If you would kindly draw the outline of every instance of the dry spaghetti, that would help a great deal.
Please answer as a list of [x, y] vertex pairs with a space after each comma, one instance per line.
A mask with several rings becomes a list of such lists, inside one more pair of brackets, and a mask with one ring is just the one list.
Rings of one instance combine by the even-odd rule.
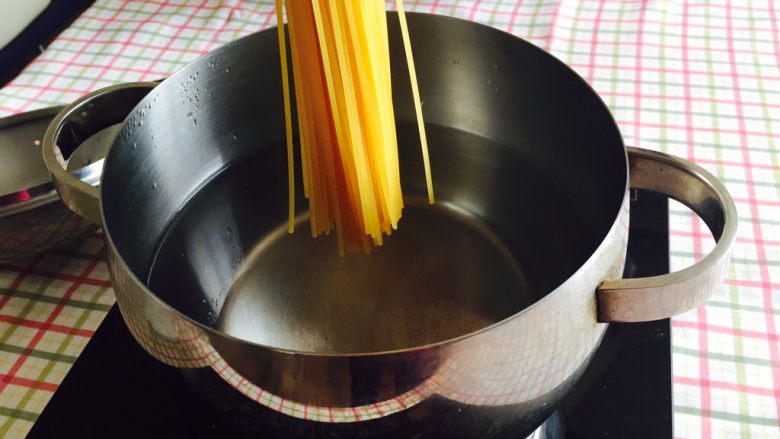
[[[384, 235], [397, 228], [403, 207], [392, 96], [387, 18], [382, 0], [364, 0], [353, 2], [338, 0], [287, 0], [284, 5], [288, 23], [291, 62], [293, 71], [304, 194], [309, 200], [311, 231], [313, 236], [326, 234], [335, 227], [341, 253], [345, 248], [369, 250], [371, 244], [382, 245]], [[289, 183], [289, 232], [294, 230], [294, 178], [292, 118], [287, 52], [284, 26], [278, 26], [283, 83]], [[433, 203], [433, 190], [420, 101], [403, 4], [397, 0], [398, 13], [407, 59], [421, 142], [429, 200]], [[278, 22], [282, 23], [282, 0], [276, 0]]]

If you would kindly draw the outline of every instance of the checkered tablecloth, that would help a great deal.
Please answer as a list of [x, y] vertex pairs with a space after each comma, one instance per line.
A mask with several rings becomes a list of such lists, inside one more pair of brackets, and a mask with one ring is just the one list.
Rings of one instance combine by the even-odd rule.
[[[592, 84], [613, 111], [628, 144], [674, 153], [704, 166], [724, 182], [736, 200], [741, 224], [727, 280], [712, 301], [673, 320], [674, 414], [676, 438], [713, 437], [780, 438], [780, 349], [776, 322], [780, 314], [780, 8], [772, 0], [646, 0], [528, 0], [522, 1], [406, 0], [410, 10], [450, 15], [486, 23], [530, 40], [567, 62]], [[159, 79], [213, 48], [248, 33], [275, 25], [273, 1], [156, 0], [146, 1], [99, 0], [0, 93], [0, 116], [69, 102], [90, 91], [113, 83]], [[0, 437], [24, 437], [114, 301], [103, 255], [103, 238], [98, 232], [77, 248], [58, 251], [13, 264], [0, 264]], [[681, 268], [702, 257], [713, 244], [705, 226], [677, 204], [671, 209], [673, 267]]]

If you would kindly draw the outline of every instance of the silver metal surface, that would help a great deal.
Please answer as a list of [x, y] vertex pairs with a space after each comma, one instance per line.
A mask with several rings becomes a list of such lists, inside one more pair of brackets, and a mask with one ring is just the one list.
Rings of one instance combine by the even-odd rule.
[[[622, 274], [628, 236], [628, 166], [626, 150], [610, 113], [588, 85], [570, 69], [531, 44], [491, 28], [451, 18], [414, 14], [408, 15], [426, 121], [438, 204], [429, 208], [414, 201], [426, 193], [404, 59], [394, 14], [390, 14], [391, 51], [402, 185], [408, 202], [398, 230], [373, 254], [339, 256], [332, 238], [309, 238], [304, 199], [297, 199], [299, 226], [294, 236], [283, 233], [286, 216], [286, 178], [282, 104], [275, 31], [262, 32], [223, 46], [172, 75], [144, 97], [125, 90], [144, 86], [133, 85], [107, 90], [139, 101], [124, 123], [106, 160], [100, 188], [100, 213], [107, 238], [109, 267], [121, 312], [135, 338], [151, 355], [170, 365], [218, 374], [240, 393], [277, 412], [304, 420], [322, 437], [496, 437], [529, 435], [550, 413], [583, 371], [607, 327], [597, 320], [596, 287]], [[45, 149], [61, 143], [62, 128], [53, 125]], [[83, 100], [57, 121], [65, 127]], [[270, 425], [284, 429], [282, 415]], [[97, 195], [82, 187], [85, 198]], [[308, 433], [285, 431], [289, 437]]]
[[713, 175], [693, 163], [661, 153], [629, 147], [630, 183], [632, 187], [655, 191], [666, 195], [688, 206], [705, 221], [717, 242], [715, 248], [699, 262], [680, 271], [660, 276], [632, 279], [607, 280], [599, 286], [597, 293], [599, 308], [599, 322], [627, 322], [648, 321], [671, 317], [686, 311], [702, 303], [714, 293], [722, 282], [729, 264], [731, 247], [736, 237], [737, 225], [737, 213], [735, 204], [725, 187]]
[[[90, 93], [62, 109], [52, 121], [44, 135], [42, 152], [43, 160], [51, 175], [51, 178], [62, 201], [69, 209], [95, 224], [100, 224], [99, 201], [99, 190], [96, 184], [101, 174], [99, 169], [102, 165], [102, 158], [107, 148], [100, 150], [100, 146], [94, 149], [82, 150], [80, 144], [102, 145], [107, 140], [113, 140], [118, 127], [113, 127], [122, 122], [138, 100], [157, 84], [153, 82], [145, 82], [112, 86]], [[71, 158], [77, 165], [68, 165]]]
[[[95, 228], [93, 224], [74, 214], [62, 204], [51, 181], [51, 177], [41, 157], [41, 142], [46, 129], [61, 107], [39, 110], [0, 119], [0, 262], [23, 259], [42, 252], [76, 243]], [[110, 142], [92, 142], [79, 148], [79, 154], [97, 156]], [[100, 169], [92, 171], [99, 176]]]

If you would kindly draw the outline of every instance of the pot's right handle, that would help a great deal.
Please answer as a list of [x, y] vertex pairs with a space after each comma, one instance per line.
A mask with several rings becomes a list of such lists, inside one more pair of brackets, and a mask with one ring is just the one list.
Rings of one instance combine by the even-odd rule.
[[98, 187], [81, 180], [67, 171], [57, 156], [57, 148], [65, 158], [69, 157], [81, 143], [100, 131], [112, 125], [123, 122], [132, 110], [158, 83], [154, 82], [137, 82], [110, 86], [93, 92], [84, 96], [61, 110], [49, 125], [43, 139], [42, 150], [43, 159], [52, 177], [53, 182], [64, 204], [72, 211], [97, 224], [101, 223]]
[[628, 147], [630, 187], [650, 190], [664, 194], [688, 206], [703, 219], [718, 242], [713, 250], [697, 263], [680, 271], [658, 276], [632, 279], [606, 280], [597, 289], [598, 319], [602, 322], [629, 322], [648, 321], [671, 317], [693, 308], [706, 300], [722, 282], [729, 264], [731, 248], [736, 236], [737, 226], [737, 213], [735, 205], [727, 190], [717, 178], [699, 166], [667, 154], [638, 148]]

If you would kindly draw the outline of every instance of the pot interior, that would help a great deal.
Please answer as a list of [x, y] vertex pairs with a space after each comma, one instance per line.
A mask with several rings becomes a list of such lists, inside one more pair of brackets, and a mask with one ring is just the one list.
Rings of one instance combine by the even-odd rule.
[[[571, 198], [556, 182], [507, 148], [483, 138], [440, 126], [428, 126], [432, 154], [439, 158], [434, 166], [439, 199], [433, 207], [426, 203], [418, 146], [413, 140], [417, 127], [405, 122], [398, 129], [405, 146], [401, 154], [407, 203], [398, 230], [368, 255], [353, 252], [339, 257], [335, 235], [312, 239], [306, 211], [301, 209], [295, 234], [287, 234], [284, 144], [265, 149], [261, 153], [228, 169], [204, 186], [177, 216], [164, 237], [150, 271], [149, 284], [152, 291], [174, 293], [161, 297], [184, 313], [232, 335], [266, 345], [310, 352], [366, 352], [398, 349], [445, 340], [483, 328], [516, 313], [556, 286], [561, 267], [573, 267], [588, 256], [586, 247], [577, 243], [594, 232]], [[484, 209], [490, 196], [497, 204], [492, 225], [477, 215], [477, 209]], [[501, 194], [482, 193], [484, 189], [497, 190], [500, 181], [507, 183]]]
[[369, 255], [351, 254], [339, 258], [335, 236], [311, 238], [298, 174], [297, 232], [286, 234], [287, 184], [281, 97], [275, 32], [263, 32], [223, 47], [176, 73], [151, 92], [126, 122], [106, 160], [102, 189], [104, 224], [122, 258], [152, 292], [185, 315], [238, 338], [278, 348], [317, 353], [363, 353], [415, 347], [468, 334], [516, 314], [555, 289], [585, 263], [605, 237], [617, 217], [626, 188], [626, 157], [618, 130], [604, 105], [581, 79], [557, 60], [526, 42], [484, 26], [441, 17], [409, 15], [425, 115], [437, 203], [431, 207], [424, 202], [425, 184], [402, 48], [395, 26], [390, 25], [394, 92], [402, 181], [406, 204], [398, 230]]

